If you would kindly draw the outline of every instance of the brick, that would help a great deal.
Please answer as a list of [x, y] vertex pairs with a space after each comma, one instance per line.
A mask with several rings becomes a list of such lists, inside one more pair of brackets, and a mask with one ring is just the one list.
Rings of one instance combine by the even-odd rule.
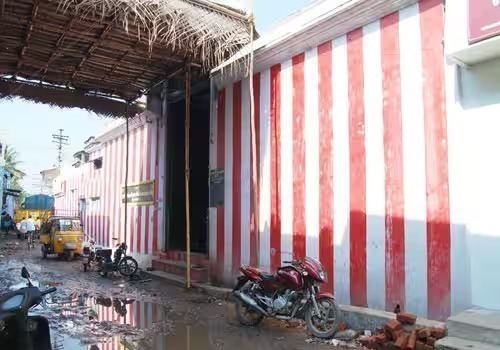
[[401, 335], [405, 334], [405, 331], [403, 329], [399, 329], [392, 333], [392, 339], [395, 341], [397, 341]]
[[379, 348], [386, 350], [394, 350], [395, 348], [395, 343], [392, 341], [387, 341]]
[[401, 329], [402, 327], [401, 323], [398, 320], [394, 319], [395, 320], [391, 320], [386, 326], [388, 330], [392, 333], [397, 330]]
[[428, 338], [427, 339], [427, 344], [433, 346], [435, 345], [436, 339], [437, 338], [430, 337]]
[[398, 349], [405, 349], [407, 344], [408, 339], [408, 335], [406, 334], [401, 334], [397, 339], [395, 343], [395, 348]]
[[446, 335], [446, 329], [442, 328], [433, 328], [432, 330], [431, 328], [431, 333], [432, 337], [436, 339], [437, 340], [444, 338]]
[[388, 340], [386, 334], [384, 333], [380, 333], [382, 334], [378, 334], [375, 338], [376, 342], [379, 344], [385, 343]]
[[395, 335], [396, 332], [400, 330], [402, 331], [402, 326], [400, 322], [396, 320], [391, 320], [390, 322], [386, 324], [386, 334], [388, 337], [388, 339], [396, 341], [399, 335]]
[[347, 324], [345, 322], [341, 322], [338, 327], [337, 331], [339, 332], [344, 331], [347, 329]]
[[369, 349], [376, 349], [377, 347], [377, 343], [375, 337], [373, 337], [361, 336], [359, 339], [360, 343], [365, 347]]
[[400, 313], [398, 314], [397, 315], [397, 319], [400, 323], [409, 325], [413, 325], [416, 323], [417, 317], [417, 316], [411, 314], [405, 313]]
[[417, 341], [416, 343], [415, 350], [425, 350], [425, 346], [426, 344], [420, 341]]
[[431, 336], [431, 330], [427, 328], [422, 328], [424, 329], [419, 329], [417, 332], [417, 338], [420, 340], [425, 340], [429, 337]]
[[416, 330], [414, 330], [411, 334], [408, 340], [408, 341], [406, 349], [409, 350], [414, 350], [416, 346], [417, 334]]

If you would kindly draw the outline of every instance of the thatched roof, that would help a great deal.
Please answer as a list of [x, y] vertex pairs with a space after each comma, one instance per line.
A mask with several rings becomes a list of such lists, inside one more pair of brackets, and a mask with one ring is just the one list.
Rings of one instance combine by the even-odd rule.
[[[64, 106], [72, 105], [71, 96], [84, 96], [79, 99], [87, 100], [87, 96], [112, 96], [132, 101], [166, 78], [182, 78], [186, 59], [192, 63], [192, 76], [195, 81], [204, 78], [210, 69], [221, 63], [250, 41], [250, 29], [248, 17], [243, 13], [203, 0], [0, 0], [0, 92], [1, 99], [13, 84], [25, 84], [25, 80], [13, 82], [16, 77], [31, 80], [29, 88], [23, 87], [13, 94], [43, 102], [51, 99], [53, 104]], [[34, 89], [46, 89], [47, 85], [33, 84], [33, 80], [53, 84], [51, 92], [35, 97]], [[62, 89], [70, 89], [65, 102], [52, 100]]]

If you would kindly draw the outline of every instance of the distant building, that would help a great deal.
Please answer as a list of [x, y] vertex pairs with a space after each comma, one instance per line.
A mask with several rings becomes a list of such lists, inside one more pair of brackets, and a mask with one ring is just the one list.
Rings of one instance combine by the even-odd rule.
[[53, 195], [54, 193], [54, 181], [60, 173], [60, 169], [58, 168], [54, 168], [50, 169], [44, 170], [40, 172], [42, 178], [41, 179], [41, 188], [40, 193], [42, 194]]

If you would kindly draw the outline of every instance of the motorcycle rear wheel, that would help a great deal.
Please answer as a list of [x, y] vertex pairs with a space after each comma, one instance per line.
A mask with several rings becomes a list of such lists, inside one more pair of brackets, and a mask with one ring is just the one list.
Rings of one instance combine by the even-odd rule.
[[248, 306], [241, 300], [237, 299], [235, 307], [237, 320], [244, 326], [257, 326], [263, 320], [264, 316], [262, 314]]
[[[315, 337], [325, 339], [332, 338], [338, 329], [340, 312], [337, 304], [335, 300], [331, 298], [318, 298], [316, 301], [320, 310], [320, 316], [316, 315], [315, 309], [311, 302], [305, 313], [305, 320], [308, 331], [314, 335]], [[327, 323], [329, 324], [325, 327], [323, 327]]]
[[137, 272], [138, 266], [138, 264], [136, 260], [130, 256], [127, 256], [120, 261], [118, 265], [118, 271], [124, 276], [129, 277], [133, 275]]

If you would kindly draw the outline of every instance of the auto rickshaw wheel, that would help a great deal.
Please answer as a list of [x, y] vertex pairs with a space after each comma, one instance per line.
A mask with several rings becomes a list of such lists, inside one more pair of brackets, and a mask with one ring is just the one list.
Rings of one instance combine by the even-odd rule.
[[67, 257], [68, 255], [68, 260], [71, 261], [74, 259], [74, 252], [72, 249], [70, 252], [69, 250]]
[[41, 246], [42, 254], [42, 258], [45, 259], [47, 258], [47, 247], [44, 245]]

